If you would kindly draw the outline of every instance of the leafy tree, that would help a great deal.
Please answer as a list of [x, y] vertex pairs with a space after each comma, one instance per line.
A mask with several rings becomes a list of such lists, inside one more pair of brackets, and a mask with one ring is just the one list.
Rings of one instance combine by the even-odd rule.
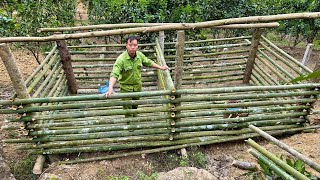
[[[0, 23], [6, 22], [6, 26], [0, 30], [0, 36], [41, 36], [37, 31], [38, 28], [45, 27], [69, 26], [73, 26], [75, 22], [75, 18], [76, 0], [44, 0], [40, 1], [28, 0], [13, 0], [9, 1], [2, 1], [0, 4], [0, 16], [4, 17], [8, 20], [0, 20]], [[28, 43], [25, 47], [33, 53], [38, 61], [38, 53], [39, 45], [36, 43]]]

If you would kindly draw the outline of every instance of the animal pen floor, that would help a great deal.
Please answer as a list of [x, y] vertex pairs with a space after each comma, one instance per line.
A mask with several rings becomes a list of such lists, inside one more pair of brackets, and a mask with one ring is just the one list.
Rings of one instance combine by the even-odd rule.
[[[103, 178], [106, 176], [124, 176], [137, 177], [137, 171], [142, 171], [148, 174], [150, 174], [155, 171], [167, 171], [171, 169], [169, 165], [166, 167], [159, 167], [157, 156], [161, 156], [164, 154], [170, 154], [170, 152], [165, 153], [161, 153], [146, 155], [145, 157], [137, 156], [122, 158], [114, 160], [65, 166], [54, 166], [48, 169], [46, 172], [56, 173], [65, 179], [72, 179], [72, 177], [79, 177], [79, 179], [84, 179]], [[251, 156], [246, 151], [247, 147], [242, 143], [223, 143], [225, 144], [209, 145], [201, 148], [201, 151], [205, 152], [208, 163], [206, 168], [221, 179], [229, 179], [238, 177], [243, 171], [236, 169], [230, 165], [232, 158], [236, 159], [249, 160], [253, 161]], [[318, 140], [320, 137], [320, 132], [315, 133], [299, 134], [284, 139], [284, 142], [297, 149], [317, 162], [320, 162], [319, 156], [320, 158], [319, 149], [320, 145]], [[15, 145], [7, 144], [3, 149], [5, 159], [9, 161], [13, 164], [16, 162], [16, 159], [23, 158], [23, 153], [16, 153], [19, 152], [27, 152], [25, 151], [17, 150]], [[12, 90], [12, 86], [10, 89], [10, 82], [4, 75], [2, 79], [1, 77], [2, 97], [10, 97]], [[23, 63], [18, 63], [19, 66], [25, 69], [31, 67], [33, 61], [24, 63], [25, 60], [21, 59], [22, 55], [16, 55], [17, 60]], [[85, 157], [101, 155], [105, 155], [106, 153], [87, 154], [83, 153], [82, 154], [72, 155], [74, 157], [61, 156], [57, 159], [66, 160], [66, 158], [72, 158], [79, 155]], [[5, 132], [2, 136], [10, 137], [15, 136], [20, 136], [17, 134], [12, 134]], [[1, 70], [5, 73], [6, 70], [1, 65]], [[270, 149], [276, 148], [269, 144]], [[26, 74], [30, 74], [32, 72], [25, 72]], [[313, 51], [314, 54], [319, 52]], [[269, 150], [275, 152], [277, 150]], [[313, 62], [311, 61], [311, 67]], [[1, 123], [5, 123], [2, 120]], [[22, 53], [18, 51], [17, 53]]]

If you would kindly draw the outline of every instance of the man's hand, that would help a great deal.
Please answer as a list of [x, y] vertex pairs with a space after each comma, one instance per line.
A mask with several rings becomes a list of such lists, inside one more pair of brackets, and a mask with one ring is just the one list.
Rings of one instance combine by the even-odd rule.
[[167, 66], [160, 66], [160, 68], [158, 69], [165, 70], [169, 69], [169, 67]]
[[111, 97], [113, 93], [113, 89], [110, 89], [109, 87], [108, 91], [103, 95], [107, 98], [110, 98]]

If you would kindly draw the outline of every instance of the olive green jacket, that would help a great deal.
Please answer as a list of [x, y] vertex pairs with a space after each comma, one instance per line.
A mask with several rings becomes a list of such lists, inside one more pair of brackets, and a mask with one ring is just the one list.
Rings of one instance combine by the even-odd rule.
[[133, 59], [130, 57], [127, 51], [126, 51], [117, 57], [115, 64], [113, 65], [113, 69], [111, 73], [111, 76], [115, 78], [119, 81], [120, 85], [120, 88], [124, 89], [124, 90], [132, 92], [133, 88], [133, 86], [142, 84], [141, 75], [141, 67], [143, 66], [152, 67], [152, 66], [154, 62], [146, 57], [142, 52], [138, 51], [136, 53], [136, 57]]

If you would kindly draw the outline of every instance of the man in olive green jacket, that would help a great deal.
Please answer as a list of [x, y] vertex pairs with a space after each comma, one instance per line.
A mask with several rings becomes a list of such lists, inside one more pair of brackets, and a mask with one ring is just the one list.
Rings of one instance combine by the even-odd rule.
[[[163, 70], [167, 70], [169, 68], [166, 66], [161, 66], [149, 59], [141, 52], [137, 51], [138, 47], [138, 38], [134, 36], [130, 36], [126, 38], [126, 48], [127, 50], [118, 56], [112, 70], [109, 82], [109, 86], [108, 90], [105, 94], [106, 98], [111, 97], [113, 91], [113, 87], [117, 80], [119, 81], [120, 85], [120, 93], [133, 92], [142, 92], [141, 67], [144, 66], [151, 67]], [[136, 109], [139, 107], [136, 105], [126, 105], [123, 109]], [[137, 100], [140, 98], [129, 98], [125, 100]], [[130, 114], [125, 117], [131, 117], [136, 116], [135, 114]]]

